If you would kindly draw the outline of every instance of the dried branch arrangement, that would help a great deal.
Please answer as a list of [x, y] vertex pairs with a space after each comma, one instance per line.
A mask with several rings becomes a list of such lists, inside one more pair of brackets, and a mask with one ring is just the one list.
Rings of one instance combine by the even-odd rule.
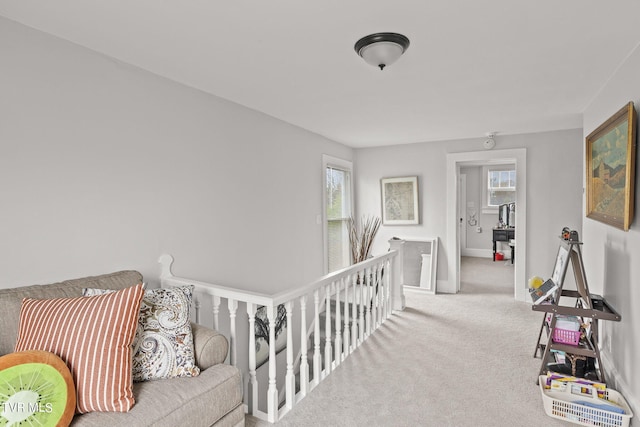
[[361, 262], [365, 260], [369, 257], [373, 241], [377, 233], [381, 223], [380, 217], [374, 216], [365, 216], [363, 215], [360, 221], [360, 228], [359, 228], [356, 220], [352, 217], [350, 217], [347, 223], [353, 264]]

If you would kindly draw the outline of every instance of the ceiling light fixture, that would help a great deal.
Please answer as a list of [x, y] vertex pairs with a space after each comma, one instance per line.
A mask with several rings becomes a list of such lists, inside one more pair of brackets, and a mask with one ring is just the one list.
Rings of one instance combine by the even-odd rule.
[[362, 57], [368, 64], [377, 66], [382, 70], [387, 66], [393, 63], [408, 49], [410, 42], [406, 36], [400, 34], [384, 32], [386, 33], [377, 33], [366, 36], [357, 41], [354, 48], [358, 55]]

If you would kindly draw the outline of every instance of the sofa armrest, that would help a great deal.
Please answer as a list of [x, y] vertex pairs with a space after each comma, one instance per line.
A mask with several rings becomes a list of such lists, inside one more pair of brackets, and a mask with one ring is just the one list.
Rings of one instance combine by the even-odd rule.
[[195, 323], [191, 323], [192, 329], [194, 349], [196, 364], [203, 370], [217, 364], [224, 363], [227, 356], [229, 346], [226, 337], [213, 329]]

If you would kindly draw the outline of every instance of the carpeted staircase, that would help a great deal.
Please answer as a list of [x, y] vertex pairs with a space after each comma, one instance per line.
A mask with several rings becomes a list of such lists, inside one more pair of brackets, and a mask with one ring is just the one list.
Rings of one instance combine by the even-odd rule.
[[[337, 304], [335, 299], [331, 299], [329, 313], [330, 311], [331, 336], [330, 340], [331, 346], [331, 357], [327, 360], [325, 351], [327, 340], [326, 327], [327, 309], [323, 310], [319, 315], [320, 323], [320, 344], [321, 370], [323, 371], [328, 368], [333, 369], [334, 367], [329, 367], [329, 363], [333, 364], [335, 360], [336, 330], [335, 331], [336, 313], [336, 308]], [[358, 318], [354, 326], [353, 317], [353, 312], [354, 308], [359, 310], [356, 304], [341, 301], [339, 306], [341, 315], [340, 329], [340, 333], [343, 349], [345, 345], [345, 324], [344, 320], [345, 306], [348, 310], [350, 319], [347, 323], [349, 330], [348, 336], [350, 341], [352, 340], [352, 335], [355, 331], [357, 337], [359, 337], [360, 332], [360, 326], [359, 311], [358, 312]], [[314, 326], [312, 323], [310, 330], [311, 332], [307, 341], [308, 345], [307, 352], [307, 361], [309, 368], [309, 377], [312, 382], [315, 377], [314, 366], [315, 343]], [[296, 394], [300, 389], [300, 374], [299, 365], [296, 368]], [[285, 404], [285, 397], [283, 392], [280, 396], [279, 408]]]

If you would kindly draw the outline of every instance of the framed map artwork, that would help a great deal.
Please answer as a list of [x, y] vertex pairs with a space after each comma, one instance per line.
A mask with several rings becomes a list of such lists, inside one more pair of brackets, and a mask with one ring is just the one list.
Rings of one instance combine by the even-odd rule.
[[404, 225], [419, 224], [418, 193], [418, 176], [406, 177], [385, 178], [381, 179], [382, 207], [382, 222], [386, 225]]

